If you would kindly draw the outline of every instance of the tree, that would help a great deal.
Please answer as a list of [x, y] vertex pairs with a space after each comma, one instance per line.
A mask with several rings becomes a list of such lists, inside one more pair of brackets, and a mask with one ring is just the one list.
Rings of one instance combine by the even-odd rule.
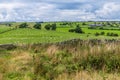
[[36, 23], [33, 27], [36, 29], [41, 29], [41, 24], [40, 23]]
[[75, 29], [70, 29], [69, 32], [81, 33], [84, 33], [78, 24]]
[[97, 32], [96, 31], [95, 36], [98, 36], [101, 35]]
[[79, 27], [80, 27], [79, 23], [76, 27], [76, 28]]
[[75, 32], [78, 33], [84, 33], [80, 27], [79, 26], [78, 24], [76, 28], [75, 27]]
[[76, 30], [74, 29], [70, 29], [69, 32], [74, 32]]
[[104, 32], [99, 33], [102, 35], [103, 35], [106, 33]]
[[28, 27], [27, 23], [23, 23], [19, 25], [19, 28], [27, 28]]
[[45, 24], [45, 29], [48, 30], [50, 30], [50, 26], [52, 25], [48, 24], [46, 26]]
[[51, 30], [56, 30], [56, 24], [52, 24], [51, 26]]
[[87, 25], [84, 21], [82, 24], [83, 25]]

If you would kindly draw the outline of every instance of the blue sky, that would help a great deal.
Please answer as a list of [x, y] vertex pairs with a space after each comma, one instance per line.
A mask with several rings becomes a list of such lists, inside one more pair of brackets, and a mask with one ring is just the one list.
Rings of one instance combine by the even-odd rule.
[[96, 20], [120, 20], [120, 0], [0, 0], [0, 21], [79, 21]]

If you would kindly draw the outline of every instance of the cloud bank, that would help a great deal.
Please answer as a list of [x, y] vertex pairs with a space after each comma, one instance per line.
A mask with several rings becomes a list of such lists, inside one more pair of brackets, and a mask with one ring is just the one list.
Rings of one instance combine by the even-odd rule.
[[118, 0], [99, 0], [101, 1], [95, 0], [10, 0], [12, 1], [6, 0], [0, 0], [0, 21], [79, 21], [96, 20], [120, 20], [120, 13], [119, 15], [120, 9], [120, 1]]

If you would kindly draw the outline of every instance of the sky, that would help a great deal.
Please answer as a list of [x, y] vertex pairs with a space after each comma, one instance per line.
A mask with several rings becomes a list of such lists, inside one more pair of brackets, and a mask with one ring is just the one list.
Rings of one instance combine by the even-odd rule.
[[0, 0], [0, 21], [81, 21], [98, 20], [120, 20], [120, 0]]

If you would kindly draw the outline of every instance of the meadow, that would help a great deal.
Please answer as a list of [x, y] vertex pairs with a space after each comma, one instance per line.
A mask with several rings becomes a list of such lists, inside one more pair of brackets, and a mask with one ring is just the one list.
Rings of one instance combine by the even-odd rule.
[[[22, 23], [18, 22], [20, 23], [12, 23], [12, 25], [11, 26], [1, 25], [0, 26], [0, 32], [3, 32], [1, 33], [0, 34], [0, 44], [6, 44], [11, 43], [15, 44], [24, 43], [30, 44], [28, 43], [50, 43], [63, 41], [73, 39], [79, 38], [80, 39], [87, 39], [85, 40], [90, 39], [120, 39], [120, 30], [118, 29], [116, 30], [113, 29], [117, 27], [109, 27], [111, 29], [109, 30], [102, 29], [104, 30], [98, 29], [87, 29], [91, 26], [88, 25], [95, 23], [93, 22], [86, 22], [86, 25], [81, 25], [84, 23], [82, 22], [72, 22], [70, 25], [69, 23], [65, 24], [65, 22], [56, 22], [57, 27], [55, 31], [48, 30], [44, 29], [44, 26], [47, 24], [51, 24], [56, 23], [54, 22], [50, 22], [42, 23], [41, 26], [42, 24], [42, 28], [41, 30], [37, 29], [34, 29], [33, 27], [35, 23], [36, 22], [31, 22], [27, 23], [29, 28], [26, 28], [22, 29], [18, 28], [16, 30], [16, 26], [17, 27], [21, 24], [23, 23], [21, 22]], [[73, 33], [69, 32], [69, 30], [74, 28], [78, 25], [79, 25], [83, 31], [84, 33], [85, 34]], [[111, 36], [106, 36], [108, 32], [118, 34], [118, 36], [117, 37]], [[100, 33], [102, 32], [106, 33], [103, 35], [95, 36], [95, 33]], [[14, 29], [10, 31], [6, 31], [13, 28], [15, 28], [15, 31]], [[118, 27], [119, 29], [119, 25]], [[4, 32], [5, 31], [7, 32]]]
[[[120, 26], [119, 22], [93, 22], [90, 21], [86, 22], [47, 22], [41, 23], [41, 28], [36, 30], [33, 26], [37, 23], [33, 22], [27, 22], [28, 27], [24, 28], [20, 28], [19, 25], [23, 24], [25, 22], [15, 22], [9, 23], [12, 25], [0, 24], [0, 80], [120, 80], [120, 31], [119, 26]], [[48, 24], [56, 24], [56, 29], [54, 30], [48, 30], [44, 27]], [[83, 33], [70, 32], [71, 28], [73, 30], [78, 29], [83, 31]], [[11, 44], [15, 46], [14, 48], [5, 44]], [[7, 46], [7, 48], [5, 47], [3, 46]], [[102, 23], [102, 26], [98, 26], [101, 25]]]

